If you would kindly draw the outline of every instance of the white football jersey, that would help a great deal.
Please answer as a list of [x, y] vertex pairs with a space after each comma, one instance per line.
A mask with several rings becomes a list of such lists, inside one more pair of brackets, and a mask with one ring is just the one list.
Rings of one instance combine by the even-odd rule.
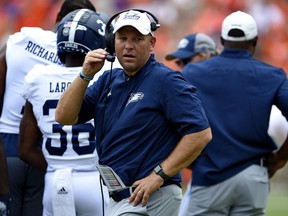
[[21, 95], [21, 92], [25, 75], [32, 69], [35, 64], [56, 64], [60, 65], [61, 63], [57, 55], [56, 40], [56, 34], [51, 31], [46, 31], [40, 28], [34, 27], [23, 27], [20, 32], [18, 32], [10, 36], [7, 41], [6, 59], [7, 65], [6, 82], [2, 114], [0, 120], [0, 132], [5, 133], [10, 133], [19, 134], [19, 129], [20, 121], [22, 117], [25, 101]]
[[96, 170], [95, 162], [99, 162], [96, 151], [95, 133], [93, 120], [84, 124], [72, 125], [61, 125], [55, 121], [55, 110], [59, 99], [65, 90], [79, 74], [82, 68], [83, 67], [65, 67], [54, 65], [37, 65], [26, 75], [23, 90], [23, 97], [29, 101], [33, 106], [33, 111], [39, 127], [43, 135], [42, 150], [48, 165], [48, 171], [67, 167], [71, 167], [75, 170]]

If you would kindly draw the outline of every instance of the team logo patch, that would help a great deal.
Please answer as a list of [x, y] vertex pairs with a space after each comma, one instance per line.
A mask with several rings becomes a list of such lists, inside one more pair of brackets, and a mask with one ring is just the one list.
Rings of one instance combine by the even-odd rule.
[[126, 13], [124, 19], [123, 17], [124, 20], [128, 19], [137, 20], [141, 17], [138, 15], [140, 14], [130, 11]]
[[136, 92], [138, 93], [131, 93], [127, 103], [126, 106], [129, 106], [127, 105], [133, 102], [136, 102], [140, 100], [144, 97], [144, 93], [140, 92]]
[[181, 40], [178, 45], [178, 49], [185, 48], [186, 48], [189, 43], [189, 40], [185, 38], [181, 39]]
[[57, 194], [68, 194], [68, 191], [63, 187], [61, 188], [57, 191]]
[[67, 48], [76, 49], [78, 48], [78, 44], [73, 42], [71, 42], [67, 41], [69, 42], [64, 42], [64, 46]]
[[72, 23], [70, 20], [68, 23], [68, 21], [64, 23], [63, 27], [66, 28], [66, 27], [69, 28], [71, 27]]
[[69, 27], [65, 27], [64, 29], [63, 27], [62, 33], [64, 36], [68, 36], [70, 31], [70, 28]]
[[86, 27], [82, 25], [78, 25], [76, 29], [77, 30], [87, 31], [87, 28]]

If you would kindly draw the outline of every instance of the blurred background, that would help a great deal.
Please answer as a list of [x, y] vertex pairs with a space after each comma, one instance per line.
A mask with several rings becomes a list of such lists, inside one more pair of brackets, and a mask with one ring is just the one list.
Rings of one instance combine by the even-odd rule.
[[[236, 10], [241, 10], [247, 12], [253, 16], [257, 22], [259, 34], [259, 41], [255, 57], [268, 63], [282, 68], [288, 73], [288, 0], [185, 0], [91, 0], [97, 10], [105, 12], [110, 16], [121, 10], [129, 8], [137, 8], [147, 10], [153, 13], [160, 20], [161, 28], [156, 31], [157, 42], [154, 51], [156, 58], [168, 66], [175, 69], [179, 69], [173, 61], [169, 62], [165, 60], [165, 55], [177, 49], [178, 43], [180, 39], [188, 34], [200, 32], [210, 35], [215, 41], [221, 51], [222, 47], [220, 41], [221, 24], [225, 16]], [[48, 30], [54, 27], [56, 16], [59, 10], [63, 0], [0, 0], [0, 45], [5, 43], [9, 35], [17, 31], [24, 26], [38, 26]], [[274, 176], [271, 182], [271, 197], [268, 204], [267, 216], [288, 216], [288, 165]], [[183, 172], [183, 184], [184, 188], [190, 177], [190, 171]]]
[[[221, 29], [221, 25], [223, 18], [233, 11], [242, 10], [251, 14], [255, 19], [258, 25], [259, 33], [259, 45], [257, 49], [256, 57], [269, 63], [283, 68], [288, 72], [288, 27], [287, 23], [288, 15], [288, 0], [187, 0], [91, 0], [97, 9], [105, 12], [111, 16], [118, 11], [129, 8], [139, 8], [147, 10], [153, 13], [160, 21], [161, 27], [156, 34], [158, 41], [156, 45], [155, 53], [158, 60], [172, 67], [175, 67], [174, 62], [169, 62], [165, 61], [164, 56], [168, 53], [176, 49], [179, 41], [182, 37], [190, 33], [201, 32], [208, 34], [216, 41], [220, 49], [221, 47], [219, 38]], [[63, 0], [0, 0], [0, 46], [6, 40], [8, 35], [18, 30], [23, 26], [39, 26], [45, 29], [52, 29], [55, 23], [55, 18], [58, 11]]]

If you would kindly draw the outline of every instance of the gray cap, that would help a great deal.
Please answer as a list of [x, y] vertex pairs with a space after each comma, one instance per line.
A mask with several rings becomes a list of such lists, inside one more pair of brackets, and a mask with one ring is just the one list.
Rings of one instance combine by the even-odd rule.
[[191, 58], [195, 55], [199, 53], [215, 54], [217, 50], [217, 48], [215, 43], [212, 38], [205, 34], [201, 33], [195, 33], [197, 34], [192, 34], [185, 37], [185, 38], [181, 39], [178, 45], [178, 49], [174, 52], [167, 55], [165, 56], [166, 60], [171, 60], [176, 58], [183, 59]]

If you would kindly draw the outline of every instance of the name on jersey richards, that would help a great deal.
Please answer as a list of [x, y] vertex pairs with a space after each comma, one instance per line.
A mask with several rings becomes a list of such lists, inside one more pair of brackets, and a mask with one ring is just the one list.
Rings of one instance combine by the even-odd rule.
[[62, 64], [56, 52], [53, 52], [44, 48], [38, 44], [35, 43], [31, 41], [28, 41], [27, 45], [25, 49], [27, 51], [35, 55], [52, 63], [61, 65]]

